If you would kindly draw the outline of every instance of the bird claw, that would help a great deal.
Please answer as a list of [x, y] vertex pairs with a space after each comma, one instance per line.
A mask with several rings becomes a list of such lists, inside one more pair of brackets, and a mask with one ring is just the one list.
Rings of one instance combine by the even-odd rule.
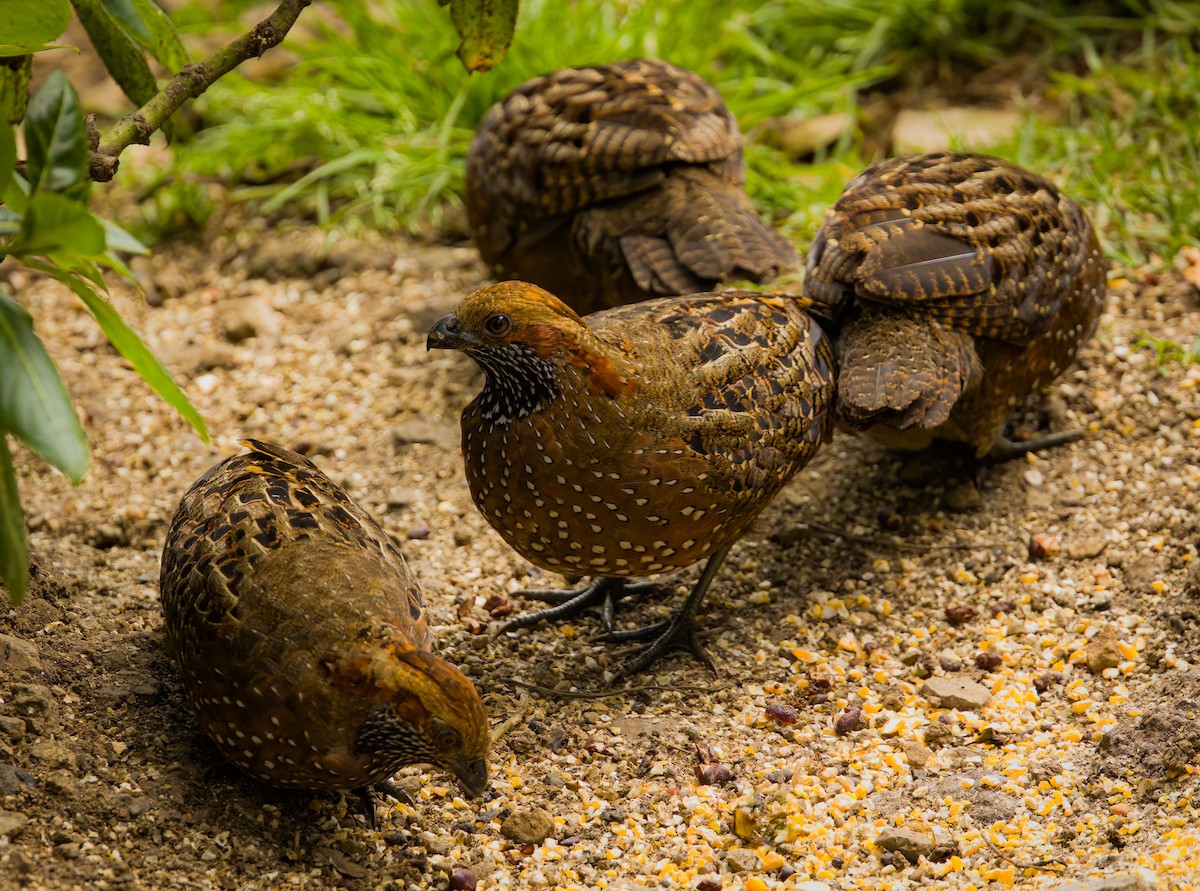
[[657, 588], [657, 583], [649, 581], [626, 583], [623, 579], [602, 577], [593, 580], [580, 589], [529, 589], [519, 592], [525, 597], [551, 603], [556, 605], [514, 618], [501, 628], [501, 633], [513, 631], [543, 622], [575, 617], [584, 614], [597, 615], [607, 633], [612, 633], [616, 602], [627, 597], [639, 595]]
[[700, 641], [693, 616], [682, 610], [668, 620], [636, 629], [608, 633], [597, 638], [607, 643], [615, 643], [637, 640], [654, 639], [637, 656], [620, 667], [609, 682], [609, 686], [643, 671], [667, 653], [677, 649], [685, 649], [706, 667], [714, 676], [718, 674], [715, 664]]

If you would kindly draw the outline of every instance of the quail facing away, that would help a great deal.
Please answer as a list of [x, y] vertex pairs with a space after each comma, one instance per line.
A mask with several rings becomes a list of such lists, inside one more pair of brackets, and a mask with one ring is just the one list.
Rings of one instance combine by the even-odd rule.
[[524, 279], [549, 289], [582, 314], [652, 297], [708, 291], [719, 282], [747, 279], [761, 283], [800, 263], [794, 248], [758, 217], [743, 189], [745, 168], [740, 130], [716, 90], [699, 76], [662, 60], [637, 59], [592, 67], [562, 70], [528, 81], [495, 105], [483, 118], [469, 152], [467, 164], [467, 206], [470, 225], [483, 258], [500, 277]]
[[[652, 300], [581, 317], [547, 291], [523, 282], [506, 282], [477, 291], [430, 330], [428, 347], [461, 349], [486, 373], [483, 391], [462, 412], [462, 443], [468, 483], [477, 507], [510, 545], [536, 565], [560, 573], [596, 576], [582, 591], [528, 592], [559, 605], [514, 620], [509, 629], [600, 608], [612, 641], [658, 636], [648, 648], [617, 672], [618, 678], [640, 671], [673, 646], [684, 645], [712, 668], [694, 633], [693, 617], [710, 582], [732, 543], [793, 475], [806, 464], [831, 432], [835, 369], [831, 342], [794, 300], [738, 291]], [[683, 607], [666, 623], [630, 632], [611, 632], [612, 601], [629, 592], [626, 580], [681, 568], [706, 559], [707, 565]]]
[[1078, 438], [1076, 431], [1050, 434], [1020, 444], [1003, 437], [1005, 423], [1028, 395], [1063, 373], [1095, 328], [1106, 297], [1105, 265], [1095, 233], [1082, 209], [1046, 180], [1006, 161], [975, 155], [945, 152], [888, 160], [872, 166], [852, 181], [829, 212], [809, 252], [805, 292], [818, 314], [834, 316], [839, 365], [838, 411], [841, 422], [899, 448], [922, 448], [935, 438], [965, 442], [981, 457], [1001, 459]]
[[189, 700], [202, 726], [226, 757], [248, 774], [270, 785], [318, 790], [355, 790], [386, 782], [401, 766], [426, 762], [450, 770], [473, 795], [486, 789], [489, 734], [484, 707], [473, 685], [458, 669], [433, 654], [418, 583], [390, 538], [349, 496], [303, 456], [276, 446], [251, 440], [249, 453], [231, 457], [209, 470], [185, 494], [172, 522], [164, 549], [160, 585], [168, 646], [177, 663]]

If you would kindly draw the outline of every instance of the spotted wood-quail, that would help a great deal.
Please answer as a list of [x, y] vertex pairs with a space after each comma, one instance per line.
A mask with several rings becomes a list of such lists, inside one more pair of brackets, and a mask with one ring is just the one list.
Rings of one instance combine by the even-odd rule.
[[1006, 422], [1029, 394], [1062, 374], [1094, 330], [1106, 297], [1105, 265], [1095, 233], [1082, 209], [1046, 180], [1004, 160], [947, 151], [888, 160], [872, 166], [852, 181], [828, 214], [810, 249], [805, 291], [818, 314], [835, 317], [834, 334], [838, 349], [838, 414], [843, 423], [899, 448], [923, 448], [934, 438], [965, 442], [981, 457], [1003, 458], [1078, 438], [1073, 430], [1018, 443], [1009, 442], [1002, 433]]
[[[560, 605], [517, 619], [510, 628], [602, 607], [611, 641], [660, 636], [617, 675], [639, 672], [672, 646], [683, 645], [712, 667], [695, 636], [693, 617], [710, 582], [730, 546], [787, 481], [807, 463], [832, 430], [834, 366], [832, 344], [794, 300], [738, 291], [652, 300], [581, 317], [550, 293], [523, 282], [506, 282], [476, 292], [430, 330], [428, 347], [460, 349], [479, 364], [486, 375], [483, 390], [462, 412], [462, 444], [468, 482], [477, 507], [510, 545], [540, 568], [597, 578], [582, 591], [531, 592]], [[625, 580], [685, 567], [707, 558], [707, 565], [685, 604], [667, 623], [633, 632], [611, 632], [612, 601], [626, 592]]]
[[362, 789], [385, 781], [404, 764], [428, 763], [450, 770], [473, 795], [486, 788], [489, 733], [483, 705], [472, 683], [457, 668], [433, 654], [419, 586], [393, 541], [346, 493], [303, 456], [273, 445], [247, 440], [251, 452], [229, 458], [209, 470], [185, 494], [174, 517], [164, 547], [160, 585], [168, 646], [178, 665], [186, 693], [204, 730], [233, 764], [257, 779], [275, 786], [322, 790]]
[[549, 289], [581, 313], [655, 297], [707, 291], [720, 282], [747, 279], [760, 282], [800, 263], [794, 248], [759, 218], [743, 190], [745, 170], [741, 134], [716, 89], [694, 73], [660, 60], [637, 59], [604, 65], [562, 70], [528, 81], [495, 105], [483, 118], [468, 154], [466, 199], [470, 225], [483, 258], [500, 277], [524, 279]]

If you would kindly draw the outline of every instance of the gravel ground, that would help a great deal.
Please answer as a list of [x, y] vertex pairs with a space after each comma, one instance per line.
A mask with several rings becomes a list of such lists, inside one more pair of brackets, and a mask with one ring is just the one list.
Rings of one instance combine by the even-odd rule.
[[[485, 277], [470, 248], [341, 241], [301, 229], [217, 237], [203, 247], [165, 248], [140, 269], [153, 307], [119, 292], [114, 301], [179, 376], [209, 421], [215, 444], [208, 449], [145, 388], [56, 284], [9, 281], [33, 311], [83, 413], [95, 449], [91, 473], [78, 489], [22, 451], [17, 457], [37, 567], [32, 597], [0, 619], [0, 888], [439, 888], [468, 869], [481, 888], [932, 889], [1045, 888], [1107, 875], [1097, 887], [1190, 887], [1200, 871], [1200, 720], [1200, 365], [1157, 367], [1152, 353], [1134, 346], [1140, 333], [1191, 343], [1200, 327], [1198, 292], [1177, 273], [1116, 272], [1109, 312], [1080, 362], [1018, 425], [1085, 428], [1087, 440], [987, 471], [978, 489], [971, 469], [947, 452], [905, 456], [842, 437], [803, 471], [737, 547], [714, 584], [701, 621], [722, 675], [716, 680], [683, 655], [618, 691], [596, 695], [623, 653], [592, 642], [591, 621], [497, 637], [489, 632], [504, 615], [526, 609], [516, 590], [558, 580], [513, 555], [470, 505], [457, 447], [457, 415], [481, 381], [465, 357], [424, 352], [426, 327]], [[184, 488], [247, 435], [306, 451], [398, 537], [425, 587], [440, 648], [478, 682], [497, 730], [490, 794], [464, 802], [445, 776], [410, 769], [399, 776], [416, 805], [388, 802], [372, 829], [355, 798], [285, 794], [260, 787], [228, 768], [196, 727], [163, 644], [155, 578], [165, 528]], [[621, 623], [662, 616], [683, 594], [693, 569], [661, 601], [629, 609]]]

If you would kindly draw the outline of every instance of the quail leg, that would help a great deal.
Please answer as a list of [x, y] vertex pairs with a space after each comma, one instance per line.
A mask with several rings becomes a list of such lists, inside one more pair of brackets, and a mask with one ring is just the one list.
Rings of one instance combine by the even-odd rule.
[[1083, 431], [1076, 430], [1049, 433], [1027, 440], [1014, 442], [999, 432], [983, 460], [990, 464], [1000, 463], [1023, 456], [1028, 453], [1077, 441], [1084, 436]]
[[606, 632], [612, 633], [616, 602], [622, 598], [643, 594], [658, 588], [658, 582], [646, 581], [631, 583], [619, 578], [597, 577], [581, 589], [528, 589], [521, 592], [525, 597], [551, 603], [556, 605], [517, 617], [503, 626], [502, 632], [512, 631], [543, 622], [575, 617], [587, 613], [596, 614], [600, 619]]
[[611, 642], [652, 639], [650, 645], [616, 671], [610, 683], [614, 683], [644, 670], [673, 649], [686, 649], [715, 675], [717, 670], [713, 661], [700, 642], [695, 625], [695, 615], [713, 578], [727, 555], [730, 545], [726, 545], [710, 556], [700, 577], [693, 588], [683, 606], [672, 615], [668, 620], [633, 630], [607, 633], [598, 639]]
[[388, 779], [358, 790], [363, 806], [363, 810], [369, 825], [373, 828], [378, 828], [377, 813], [377, 796], [386, 796], [415, 807], [415, 803], [412, 797], [392, 780]]

